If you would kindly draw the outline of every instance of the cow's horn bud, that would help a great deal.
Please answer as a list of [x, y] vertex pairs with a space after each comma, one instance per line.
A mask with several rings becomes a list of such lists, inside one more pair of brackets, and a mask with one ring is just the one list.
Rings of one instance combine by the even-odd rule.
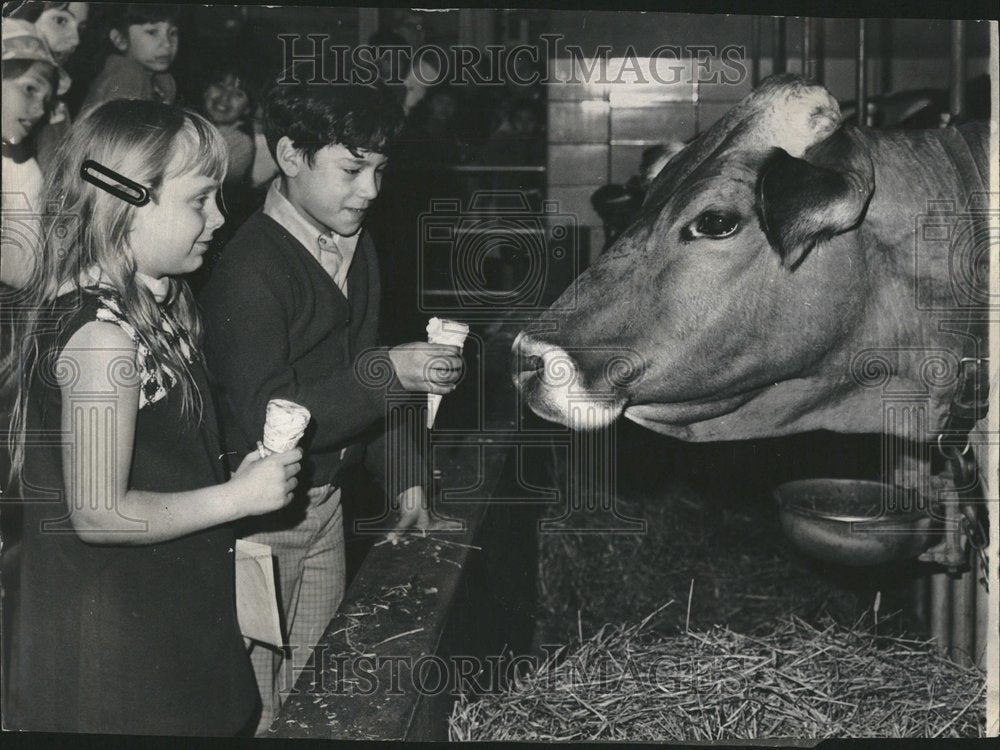
[[765, 110], [761, 119], [758, 132], [768, 146], [781, 148], [794, 157], [799, 158], [811, 147], [829, 137], [840, 125], [841, 115], [838, 103], [824, 87], [813, 85], [800, 86], [785, 88]]

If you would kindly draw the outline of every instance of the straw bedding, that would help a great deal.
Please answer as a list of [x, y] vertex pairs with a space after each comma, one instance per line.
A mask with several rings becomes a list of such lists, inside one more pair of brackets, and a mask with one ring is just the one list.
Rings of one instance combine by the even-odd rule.
[[748, 636], [720, 627], [665, 638], [645, 630], [646, 622], [602, 627], [598, 632], [555, 653], [536, 670], [518, 677], [505, 692], [475, 700], [463, 696], [454, 706], [449, 732], [452, 740], [582, 741], [586, 740], [677, 741], [847, 737], [984, 737], [984, 676], [974, 668], [962, 668], [936, 654], [933, 644], [917, 640], [873, 635], [860, 625], [850, 628], [831, 623], [821, 629], [792, 616], [764, 635]]
[[[614, 500], [617, 513], [647, 521], [645, 534], [563, 532], [539, 534], [539, 602], [536, 641], [540, 665], [522, 672], [501, 693], [461, 697], [454, 706], [449, 732], [453, 740], [601, 740], [668, 741], [846, 737], [978, 737], [984, 732], [984, 674], [944, 659], [907, 616], [911, 584], [922, 571], [920, 563], [856, 569], [818, 564], [792, 550], [781, 534], [762, 482], [751, 492], [722, 466], [692, 473], [681, 466], [656, 474], [644, 465], [645, 480], [629, 485]], [[586, 526], [600, 526], [599, 514], [575, 518]]]

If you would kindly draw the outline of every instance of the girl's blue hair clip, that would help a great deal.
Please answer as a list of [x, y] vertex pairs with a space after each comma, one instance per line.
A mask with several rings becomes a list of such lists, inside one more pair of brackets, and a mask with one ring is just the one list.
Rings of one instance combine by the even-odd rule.
[[93, 160], [85, 160], [81, 166], [80, 175], [84, 180], [120, 199], [132, 205], [139, 207], [146, 205], [151, 199], [149, 189], [123, 176], [103, 165]]

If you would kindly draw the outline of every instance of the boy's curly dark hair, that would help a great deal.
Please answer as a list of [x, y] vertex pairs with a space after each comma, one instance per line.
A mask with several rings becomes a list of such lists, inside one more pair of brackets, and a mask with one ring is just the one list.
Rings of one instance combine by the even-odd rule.
[[324, 147], [337, 144], [345, 146], [357, 157], [360, 151], [388, 153], [403, 124], [403, 109], [381, 90], [370, 86], [340, 83], [309, 83], [313, 71], [309, 68], [294, 67], [277, 78], [266, 90], [262, 103], [263, 129], [271, 155], [276, 158], [277, 142], [286, 135], [295, 148], [301, 150], [311, 167], [316, 153]]

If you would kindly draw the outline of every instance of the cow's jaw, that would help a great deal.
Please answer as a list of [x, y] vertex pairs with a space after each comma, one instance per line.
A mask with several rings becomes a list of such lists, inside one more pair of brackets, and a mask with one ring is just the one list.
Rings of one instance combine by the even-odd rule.
[[691, 440], [698, 440], [698, 425], [706, 424], [725, 417], [732, 414], [753, 397], [753, 393], [745, 393], [722, 399], [693, 403], [655, 404], [640, 404], [628, 406], [623, 412], [624, 417], [648, 429], [680, 439]]
[[833, 385], [822, 386], [814, 379], [784, 381], [743, 393], [691, 402], [631, 405], [624, 412], [624, 417], [652, 431], [687, 441], [699, 442], [723, 440], [754, 439], [819, 429], [837, 429], [836, 420], [829, 421], [831, 416], [823, 404], [823, 396]]

